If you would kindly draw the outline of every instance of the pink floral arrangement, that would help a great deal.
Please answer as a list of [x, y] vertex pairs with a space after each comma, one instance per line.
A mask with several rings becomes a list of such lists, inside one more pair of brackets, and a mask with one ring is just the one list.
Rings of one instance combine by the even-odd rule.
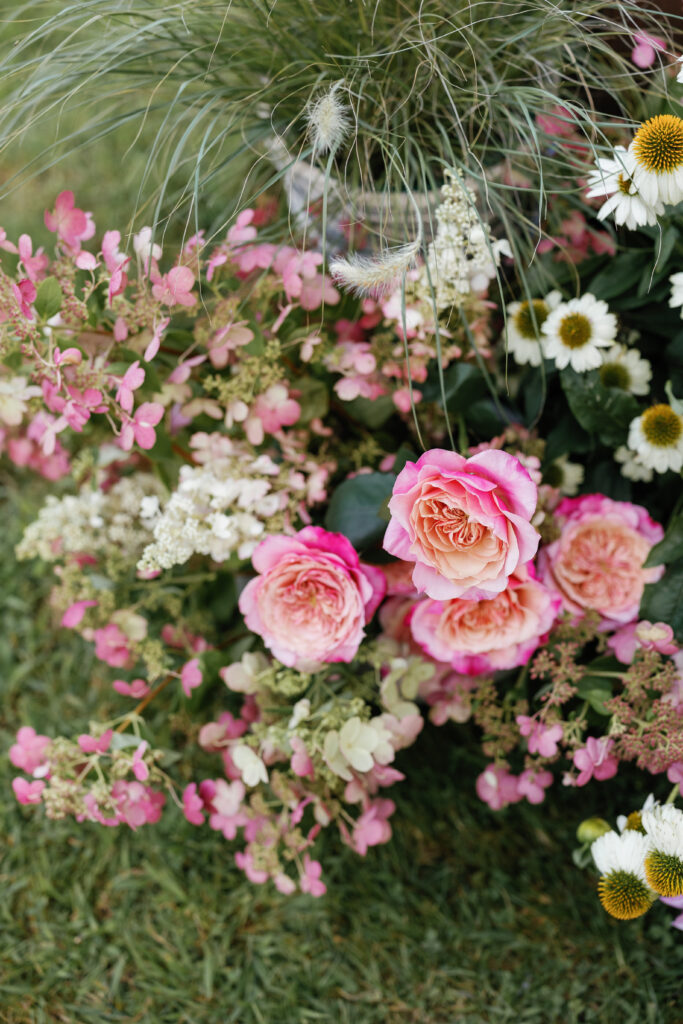
[[[609, 780], [627, 764], [678, 787], [683, 777], [682, 619], [667, 595], [680, 584], [680, 517], [670, 486], [683, 465], [683, 408], [669, 384], [653, 377], [646, 341], [636, 350], [626, 304], [617, 316], [599, 294], [518, 296], [511, 284], [507, 311], [487, 289], [498, 271], [512, 270], [508, 246], [467, 221], [466, 189], [454, 172], [447, 177], [438, 231], [461, 239], [462, 252], [452, 277], [435, 277], [447, 243], [439, 233], [401, 277], [356, 299], [344, 294], [345, 261], [330, 271], [321, 252], [298, 243], [277, 246], [254, 210], [244, 210], [216, 244], [199, 232], [175, 252], [165, 252], [151, 228], [144, 227], [125, 245], [121, 231], [98, 229], [70, 192], [60, 193], [44, 224], [56, 237], [53, 257], [23, 234], [14, 242], [3, 233], [0, 275], [0, 450], [16, 471], [44, 477], [46, 497], [16, 551], [54, 567], [53, 629], [78, 632], [109, 678], [108, 715], [84, 734], [47, 736], [20, 722], [11, 757], [16, 799], [55, 818], [138, 829], [173, 813], [236, 844], [234, 860], [252, 882], [321, 897], [327, 890], [317, 837], [330, 827], [360, 856], [390, 840], [395, 802], [384, 792], [407, 778], [402, 754], [427, 729], [466, 730], [482, 747], [476, 793], [493, 812], [523, 800], [539, 805], [553, 785], [580, 788]], [[190, 725], [171, 768], [156, 728], [165, 709]], [[577, 260], [614, 251], [567, 217], [562, 228]], [[539, 125], [546, 134], [571, 132], [557, 110]], [[549, 402], [537, 406], [542, 371]]]

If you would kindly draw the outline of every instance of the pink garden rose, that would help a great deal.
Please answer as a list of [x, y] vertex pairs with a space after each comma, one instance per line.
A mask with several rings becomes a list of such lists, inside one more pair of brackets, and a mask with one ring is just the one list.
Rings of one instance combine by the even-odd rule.
[[470, 676], [501, 669], [507, 669], [526, 664], [552, 626], [561, 604], [561, 599], [532, 576], [525, 566], [511, 577], [505, 590], [491, 599], [475, 601], [458, 598], [445, 601], [423, 600], [417, 604], [409, 621], [413, 637], [428, 655], [439, 661], [448, 663], [456, 672]]
[[374, 567], [361, 564], [354, 548], [344, 536], [313, 526], [302, 529], [294, 536], [277, 535], [265, 538], [256, 549], [251, 560], [259, 576], [248, 583], [240, 597], [239, 606], [248, 628], [259, 635], [278, 660], [289, 666], [303, 667], [323, 662], [351, 661], [364, 635], [364, 625], [369, 621], [383, 596], [386, 584], [383, 574]]
[[644, 586], [659, 579], [665, 567], [643, 568], [651, 547], [662, 539], [664, 531], [660, 525], [652, 520], [643, 507], [626, 502], [615, 501], [599, 493], [562, 500], [555, 511], [555, 517], [561, 531], [560, 538], [541, 551], [538, 562], [539, 574], [544, 583], [560, 594], [564, 609], [576, 615], [582, 615], [587, 608], [601, 613], [605, 626], [629, 623], [637, 617]]
[[434, 449], [423, 454], [416, 463], [408, 462], [397, 478], [389, 505], [391, 520], [385, 535], [384, 548], [398, 558], [414, 563], [413, 582], [417, 590], [438, 601], [460, 598], [472, 600], [492, 598], [504, 590], [512, 573], [535, 556], [540, 537], [530, 522], [536, 508], [537, 489], [527, 471], [516, 457], [499, 450], [487, 450], [468, 459], [451, 451]]

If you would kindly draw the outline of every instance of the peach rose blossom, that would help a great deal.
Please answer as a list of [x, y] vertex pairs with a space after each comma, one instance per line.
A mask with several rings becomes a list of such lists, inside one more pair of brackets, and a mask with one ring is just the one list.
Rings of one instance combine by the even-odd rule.
[[361, 564], [354, 548], [344, 536], [310, 526], [291, 536], [280, 535], [268, 537], [259, 544], [252, 557], [253, 566], [260, 575], [249, 582], [240, 595], [239, 606], [248, 628], [262, 637], [266, 645], [283, 664], [307, 670], [321, 663], [353, 660], [364, 634], [364, 625], [370, 620], [383, 596], [386, 586], [383, 574], [376, 568]]
[[541, 551], [538, 561], [539, 574], [544, 583], [560, 594], [564, 609], [575, 615], [582, 615], [587, 608], [601, 613], [603, 627], [629, 623], [637, 617], [644, 586], [659, 579], [665, 567], [642, 568], [652, 546], [662, 539], [664, 531], [661, 525], [652, 520], [643, 507], [627, 502], [615, 501], [601, 494], [592, 494], [562, 500], [555, 512], [555, 519], [561, 530], [560, 538]]
[[490, 600], [470, 601], [458, 598], [447, 601], [423, 600], [416, 605], [410, 620], [413, 637], [432, 658], [449, 664], [457, 672], [469, 676], [524, 665], [543, 641], [557, 616], [562, 601], [524, 568], [510, 578], [507, 588], [500, 594]]
[[408, 462], [397, 478], [389, 505], [391, 520], [385, 535], [384, 548], [397, 557], [414, 563], [413, 582], [417, 590], [436, 600], [466, 598], [471, 600], [491, 598], [505, 589], [510, 576], [519, 567], [532, 559], [538, 547], [539, 535], [530, 522], [536, 508], [538, 489], [517, 457], [500, 450], [483, 451], [468, 459], [451, 451], [435, 448], [423, 454], [416, 463]]

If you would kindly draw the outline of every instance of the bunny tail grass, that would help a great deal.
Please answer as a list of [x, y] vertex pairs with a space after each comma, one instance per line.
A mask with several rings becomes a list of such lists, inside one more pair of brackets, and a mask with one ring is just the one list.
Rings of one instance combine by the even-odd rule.
[[390, 293], [398, 284], [401, 278], [415, 263], [421, 247], [421, 238], [419, 237], [412, 242], [396, 248], [384, 250], [375, 257], [367, 257], [351, 254], [346, 258], [337, 258], [330, 262], [330, 273], [337, 284], [361, 297], [380, 298]]

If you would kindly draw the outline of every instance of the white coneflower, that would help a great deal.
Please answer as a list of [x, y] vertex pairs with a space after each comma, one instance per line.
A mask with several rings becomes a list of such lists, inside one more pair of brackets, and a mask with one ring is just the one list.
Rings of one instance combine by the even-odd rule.
[[344, 106], [339, 98], [338, 93], [342, 83], [336, 83], [328, 91], [310, 103], [306, 112], [309, 134], [311, 138], [315, 155], [328, 152], [334, 153], [350, 131], [350, 121], [348, 117], [348, 107]]
[[652, 208], [659, 202], [677, 204], [683, 197], [683, 119], [670, 114], [654, 116], [641, 125], [628, 149], [634, 157], [633, 181], [641, 198]]
[[598, 892], [602, 905], [611, 916], [623, 920], [638, 918], [649, 909], [656, 897], [648, 886], [645, 871], [645, 859], [651, 848], [649, 838], [637, 831], [626, 831], [622, 834], [611, 831], [599, 837], [591, 846], [591, 854], [600, 873]]
[[637, 453], [643, 464], [661, 473], [671, 470], [679, 473], [683, 467], [683, 418], [669, 404], [662, 403], [652, 406], [631, 422], [628, 437], [628, 447]]
[[642, 357], [637, 349], [629, 349], [624, 345], [617, 344], [603, 354], [603, 362], [599, 369], [600, 380], [605, 387], [616, 387], [636, 395], [646, 395], [649, 391], [649, 386], [652, 375], [651, 363]]
[[669, 803], [642, 812], [642, 822], [650, 847], [645, 859], [645, 874], [648, 883], [660, 896], [670, 897], [683, 895], [683, 811]]
[[598, 368], [602, 362], [601, 348], [611, 347], [617, 332], [617, 320], [615, 315], [609, 312], [607, 304], [589, 293], [559, 305], [548, 315], [542, 327], [544, 356], [554, 360], [559, 369], [571, 366], [577, 373]]
[[640, 810], [634, 811], [627, 815], [617, 815], [617, 826], [620, 832], [629, 831], [635, 831], [644, 832], [642, 824], [642, 813], [647, 810], [651, 810], [653, 807], [657, 806], [657, 802], [653, 794], [649, 794]]
[[588, 179], [589, 188], [586, 194], [586, 198], [609, 196], [597, 214], [598, 219], [603, 220], [612, 212], [616, 225], [623, 225], [632, 230], [644, 225], [653, 225], [657, 223], [657, 216], [664, 212], [663, 205], [658, 202], [652, 205], [646, 203], [639, 194], [632, 177], [636, 166], [636, 156], [621, 146], [616, 146], [613, 158], [598, 158], [596, 169], [590, 172]]
[[[668, 303], [670, 308], [683, 307], [683, 273], [680, 272], [673, 275], [669, 278], [670, 283], [672, 286], [671, 295]], [[681, 317], [683, 317], [683, 309], [681, 309]]]
[[557, 291], [552, 291], [543, 299], [517, 301], [507, 305], [506, 340], [507, 350], [518, 364], [536, 366], [541, 364], [543, 356], [541, 345], [541, 329], [550, 312], [561, 302], [561, 294]]
[[368, 257], [352, 254], [345, 258], [337, 258], [331, 261], [329, 269], [335, 282], [361, 296], [380, 298], [388, 294], [398, 286], [404, 274], [414, 266], [421, 247], [421, 237], [410, 243], [393, 249], [387, 249], [373, 257]]
[[638, 453], [632, 451], [627, 447], [622, 445], [615, 450], [614, 454], [614, 458], [621, 466], [621, 472], [624, 477], [635, 482], [641, 481], [646, 482], [651, 482], [654, 475], [653, 469], [649, 466], [645, 465]]

